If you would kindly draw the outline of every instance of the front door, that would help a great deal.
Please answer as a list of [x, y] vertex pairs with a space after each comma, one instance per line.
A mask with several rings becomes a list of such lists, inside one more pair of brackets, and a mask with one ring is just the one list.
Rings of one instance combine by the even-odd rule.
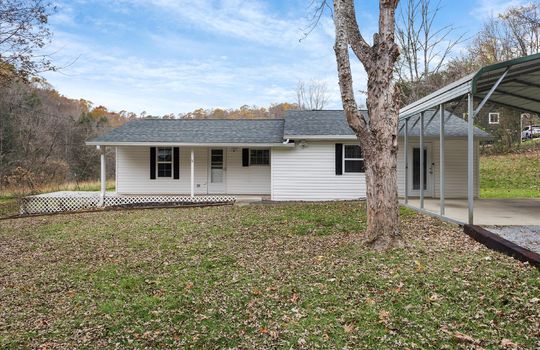
[[225, 150], [223, 149], [210, 149], [209, 162], [209, 174], [208, 194], [216, 194], [225, 193], [226, 172], [225, 161], [226, 163]]
[[[411, 145], [409, 152], [409, 172], [408, 176], [409, 180], [409, 194], [413, 196], [420, 196], [420, 176], [421, 172], [420, 165], [420, 145]], [[424, 178], [424, 196], [429, 197], [433, 197], [433, 170], [434, 166], [432, 159], [431, 144], [424, 144], [424, 165], [422, 170]]]

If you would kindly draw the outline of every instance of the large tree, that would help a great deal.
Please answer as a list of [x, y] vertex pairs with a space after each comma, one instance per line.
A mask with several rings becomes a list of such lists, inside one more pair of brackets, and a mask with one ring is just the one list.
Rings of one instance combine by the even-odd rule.
[[470, 56], [476, 61], [479, 66], [490, 64], [540, 52], [540, 3], [532, 3], [528, 5], [512, 7], [507, 8], [503, 13], [496, 17], [492, 18], [485, 22], [469, 48]]
[[[399, 210], [397, 184], [397, 165], [398, 137], [397, 132], [400, 92], [393, 79], [394, 67], [399, 55], [399, 48], [395, 41], [395, 11], [399, 0], [380, 0], [378, 31], [373, 37], [373, 45], [368, 44], [360, 32], [355, 13], [354, 0], [334, 0], [335, 41], [334, 49], [336, 58], [342, 103], [348, 123], [357, 136], [365, 158], [366, 175], [367, 215], [368, 223], [366, 243], [376, 249], [387, 249], [400, 244], [402, 240], [399, 229]], [[358, 109], [353, 88], [353, 81], [350, 64], [349, 47], [362, 64], [368, 74], [367, 91], [367, 105], [369, 119], [365, 118]]]
[[5, 84], [19, 78], [27, 78], [43, 72], [55, 69], [49, 57], [41, 51], [50, 40], [51, 34], [48, 24], [48, 17], [55, 9], [51, 2], [46, 0], [0, 0], [0, 84]]

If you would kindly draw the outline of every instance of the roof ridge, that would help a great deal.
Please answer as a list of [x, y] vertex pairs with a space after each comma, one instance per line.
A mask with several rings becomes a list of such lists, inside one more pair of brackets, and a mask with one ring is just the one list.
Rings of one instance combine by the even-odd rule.
[[[285, 110], [285, 112], [293, 111], [291, 112], [323, 112], [334, 111], [338, 111], [342, 112], [345, 110], [343, 109], [325, 109], [321, 110], [311, 109], [312, 110], [306, 109], [304, 110], [296, 109]], [[367, 108], [364, 108], [360, 109], [360, 108], [357, 110], [362, 111], [367, 111]]]
[[179, 118], [175, 119], [163, 118], [138, 118], [127, 121], [144, 121], [148, 120], [157, 121], [277, 121], [284, 120], [284, 118]]

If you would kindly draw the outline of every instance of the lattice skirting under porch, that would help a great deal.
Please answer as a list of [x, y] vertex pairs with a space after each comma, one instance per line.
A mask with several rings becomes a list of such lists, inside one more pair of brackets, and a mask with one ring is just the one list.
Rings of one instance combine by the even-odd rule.
[[[100, 205], [100, 197], [99, 193], [91, 192], [58, 192], [46, 194], [26, 197], [21, 200], [21, 214], [38, 214], [64, 212], [97, 209]], [[153, 206], [202, 204], [233, 203], [237, 200], [234, 196], [220, 195], [209, 195], [192, 197], [188, 196], [154, 195], [120, 195], [112, 194], [105, 197], [103, 207], [130, 207]]]

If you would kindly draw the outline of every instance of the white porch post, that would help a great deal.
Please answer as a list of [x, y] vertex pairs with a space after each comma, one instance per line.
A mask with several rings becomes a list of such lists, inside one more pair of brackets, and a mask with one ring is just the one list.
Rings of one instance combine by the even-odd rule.
[[474, 123], [474, 113], [473, 96], [470, 92], [468, 95], [468, 129], [467, 148], [468, 152], [467, 161], [467, 186], [468, 208], [468, 223], [472, 225], [474, 222], [473, 214], [474, 216]]
[[106, 190], [106, 163], [105, 154], [106, 148], [103, 146], [97, 146], [97, 147], [100, 152], [100, 160], [101, 164], [100, 177], [100, 195], [99, 206], [103, 206], [104, 205], [104, 201]]
[[440, 187], [439, 185], [440, 191], [440, 214], [445, 216], [445, 139], [444, 110], [444, 104], [439, 105], [440, 121], [440, 140], [439, 138], [440, 146], [440, 152], [439, 158], [440, 167], [439, 165], [440, 177]]
[[408, 169], [409, 169], [408, 164], [408, 150], [409, 146], [408, 137], [408, 133], [409, 125], [408, 127], [409, 119], [410, 118], [406, 118], [405, 121], [404, 145], [404, 152], [405, 174], [405, 183], [404, 196], [405, 194], [404, 201], [406, 205], [408, 202], [408, 186], [409, 182]]
[[191, 150], [190, 160], [191, 168], [191, 174], [190, 181], [191, 179], [190, 189], [190, 193], [191, 197], [194, 197], [195, 192], [195, 188], [194, 183], [195, 185], [194, 178], [194, 151], [192, 147]]
[[424, 210], [424, 184], [426, 180], [424, 177], [424, 168], [426, 159], [424, 159], [424, 114], [423, 110], [420, 114], [420, 175], [420, 208]]

